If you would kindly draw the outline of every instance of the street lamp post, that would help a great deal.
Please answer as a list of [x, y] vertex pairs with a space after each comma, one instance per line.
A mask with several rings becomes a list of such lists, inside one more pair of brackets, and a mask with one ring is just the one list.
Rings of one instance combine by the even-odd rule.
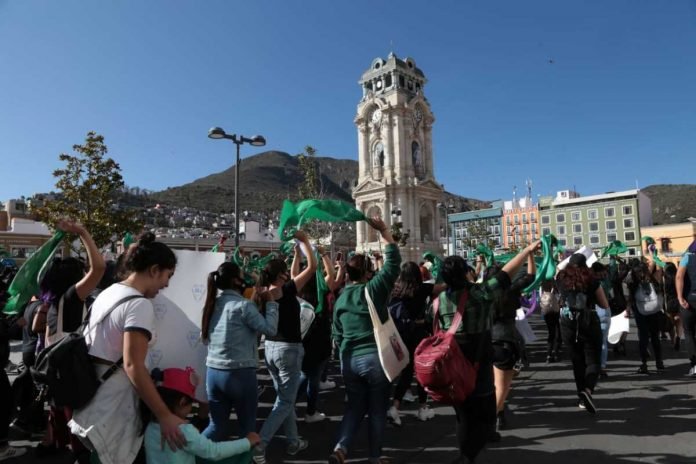
[[209, 130], [208, 137], [212, 139], [227, 139], [232, 141], [236, 146], [235, 182], [234, 189], [235, 199], [234, 197], [235, 231], [235, 248], [239, 248], [239, 225], [238, 202], [239, 173], [240, 171], [240, 146], [245, 143], [258, 147], [265, 146], [266, 142], [265, 138], [260, 135], [256, 135], [250, 138], [245, 137], [241, 135], [237, 136], [236, 134], [228, 135], [221, 127], [214, 127]]

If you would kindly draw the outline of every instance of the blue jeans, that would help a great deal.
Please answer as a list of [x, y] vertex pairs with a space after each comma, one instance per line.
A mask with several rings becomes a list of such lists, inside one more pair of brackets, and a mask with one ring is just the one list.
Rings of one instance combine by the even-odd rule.
[[384, 373], [377, 352], [352, 357], [350, 353], [342, 353], [341, 360], [341, 368], [348, 400], [345, 413], [340, 426], [337, 446], [347, 451], [366, 413], [369, 415], [369, 458], [375, 459], [380, 457], [384, 432], [386, 425], [386, 413], [389, 406], [389, 398], [391, 385]]
[[328, 363], [328, 359], [305, 371], [301, 371], [300, 384], [298, 391], [298, 399], [306, 388], [307, 402], [306, 415], [313, 415], [317, 410], [316, 406], [318, 401], [319, 393], [319, 385], [323, 371]]
[[210, 416], [210, 423], [203, 433], [208, 438], [214, 441], [224, 441], [230, 439], [230, 414], [233, 406], [237, 414], [241, 437], [245, 437], [248, 433], [256, 430], [257, 398], [257, 383], [256, 368], [246, 368], [223, 370], [207, 367], [206, 389], [209, 402]]
[[608, 354], [608, 334], [611, 322], [611, 313], [608, 309], [604, 309], [597, 307], [596, 312], [599, 318], [602, 335], [601, 360], [600, 364], [602, 369], [606, 368], [607, 364]]
[[277, 396], [273, 407], [260, 432], [260, 436], [264, 447], [268, 445], [277, 431], [282, 426], [289, 444], [295, 444], [299, 440], [296, 421], [295, 404], [300, 383], [300, 375], [304, 349], [301, 343], [293, 343], [265, 341], [265, 360], [268, 370], [272, 377]]

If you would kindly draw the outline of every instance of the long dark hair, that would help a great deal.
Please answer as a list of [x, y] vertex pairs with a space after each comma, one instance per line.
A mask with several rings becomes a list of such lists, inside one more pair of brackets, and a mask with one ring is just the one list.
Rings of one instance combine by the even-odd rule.
[[410, 261], [402, 264], [401, 266], [400, 273], [395, 283], [391, 296], [393, 298], [413, 298], [416, 292], [422, 284], [422, 275], [421, 270], [417, 263]]
[[590, 268], [585, 265], [581, 265], [569, 264], [566, 268], [559, 272], [556, 279], [563, 290], [572, 291], [586, 292], [594, 279], [594, 276]]
[[356, 254], [352, 256], [346, 265], [346, 272], [350, 281], [356, 282], [362, 280], [365, 275], [372, 270], [372, 261], [367, 255], [363, 254]]
[[202, 313], [201, 330], [202, 341], [208, 342], [210, 320], [214, 311], [217, 294], [217, 290], [224, 290], [237, 288], [234, 282], [234, 278], [243, 279], [240, 267], [236, 263], [230, 262], [224, 262], [219, 266], [217, 270], [208, 274], [207, 283], [207, 293]]
[[442, 276], [443, 280], [450, 290], [459, 290], [463, 288], [466, 288], [469, 283], [467, 279], [467, 274], [469, 267], [466, 261], [462, 257], [454, 255], [446, 258], [445, 259], [442, 266]]
[[278, 278], [281, 273], [287, 272], [288, 268], [287, 264], [283, 260], [279, 259], [273, 259], [269, 261], [261, 272], [260, 281], [260, 286], [269, 286], [273, 284]]
[[637, 260], [631, 268], [630, 273], [631, 278], [629, 281], [629, 288], [632, 298], [639, 286], [643, 288], [648, 294], [650, 291], [650, 284], [654, 284], [656, 291], [661, 287], [654, 275], [654, 273], [651, 273], [647, 264]]
[[67, 258], [54, 258], [49, 267], [40, 284], [40, 299], [44, 302], [52, 304], [56, 302], [70, 287], [80, 281], [85, 274], [85, 264], [77, 258], [69, 257]]
[[156, 265], [163, 269], [175, 269], [177, 261], [176, 257], [172, 250], [165, 244], [155, 240], [155, 235], [151, 232], [146, 232], [138, 238], [138, 241], [127, 250], [125, 258], [125, 269], [130, 272], [142, 272], [148, 269], [152, 266]]

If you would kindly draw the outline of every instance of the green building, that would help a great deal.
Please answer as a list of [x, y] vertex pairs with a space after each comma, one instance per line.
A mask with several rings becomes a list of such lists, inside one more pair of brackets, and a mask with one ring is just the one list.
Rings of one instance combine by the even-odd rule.
[[641, 256], [641, 226], [652, 226], [652, 211], [650, 198], [637, 189], [586, 196], [582, 196], [571, 190], [559, 191], [555, 197], [540, 197], [539, 202], [539, 222], [542, 235], [549, 233], [555, 235], [561, 245], [570, 250], [576, 250], [585, 245], [599, 251], [614, 240], [621, 240], [628, 248], [627, 256]]

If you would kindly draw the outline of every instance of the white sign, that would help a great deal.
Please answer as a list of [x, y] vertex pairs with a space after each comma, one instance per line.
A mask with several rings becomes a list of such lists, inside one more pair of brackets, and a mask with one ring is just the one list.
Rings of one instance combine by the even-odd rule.
[[147, 365], [150, 369], [183, 368], [189, 366], [195, 369], [201, 380], [196, 391], [196, 400], [207, 401], [205, 389], [207, 347], [201, 342], [200, 331], [201, 315], [207, 292], [207, 278], [209, 273], [216, 270], [225, 259], [225, 253], [200, 252], [185, 250], [174, 250], [177, 257], [177, 267], [168, 287], [160, 292], [153, 301], [155, 313], [155, 341], [148, 351]]

